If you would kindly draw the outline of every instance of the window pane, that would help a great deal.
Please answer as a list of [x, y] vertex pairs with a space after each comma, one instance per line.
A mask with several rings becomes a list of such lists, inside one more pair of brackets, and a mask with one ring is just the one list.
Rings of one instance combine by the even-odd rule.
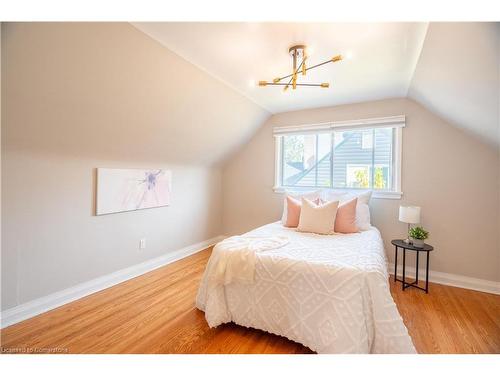
[[294, 186], [298, 182], [305, 171], [314, 163], [315, 157], [315, 135], [291, 135], [283, 137], [283, 184], [287, 186]]
[[332, 141], [331, 133], [322, 133], [318, 135], [318, 152], [317, 175], [317, 182], [316, 186], [321, 187], [331, 187], [331, 139]]
[[324, 187], [393, 190], [393, 140], [396, 130], [392, 128], [373, 128], [371, 129], [347, 130], [324, 133], [301, 135], [287, 135], [282, 137], [282, 185], [292, 187]]
[[373, 147], [373, 132], [371, 131], [364, 131], [362, 134], [362, 148], [365, 149], [372, 149]]
[[283, 175], [283, 186], [289, 186], [316, 187], [329, 187], [331, 182], [330, 171], [331, 134], [318, 134], [316, 135], [292, 135], [283, 137], [283, 163], [282, 167]]
[[335, 132], [334, 136], [335, 142], [333, 160], [333, 186], [336, 188], [368, 188], [372, 186], [371, 180], [372, 180], [371, 170], [373, 154], [373, 129], [368, 130], [352, 130]]
[[370, 188], [369, 182], [370, 178], [370, 169], [371, 169], [369, 165], [359, 165], [347, 164], [346, 171], [346, 183], [347, 187], [354, 188]]
[[374, 182], [373, 189], [392, 190], [392, 153], [393, 135], [394, 129], [390, 128], [376, 128], [374, 131], [374, 139], [375, 143], [374, 154], [374, 173], [373, 178]]

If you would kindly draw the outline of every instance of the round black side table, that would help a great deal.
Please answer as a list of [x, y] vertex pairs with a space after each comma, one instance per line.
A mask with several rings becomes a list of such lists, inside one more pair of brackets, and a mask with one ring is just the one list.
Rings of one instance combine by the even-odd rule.
[[[428, 294], [429, 268], [429, 253], [433, 250], [433, 246], [426, 244], [425, 243], [423, 248], [416, 247], [411, 244], [409, 244], [400, 239], [391, 240], [391, 244], [395, 246], [395, 260], [394, 281], [402, 282], [402, 290], [404, 291], [406, 288], [411, 287], [417, 288], [424, 291]], [[406, 282], [405, 279], [406, 254], [406, 250], [415, 251], [416, 253], [416, 268], [415, 281], [411, 283]], [[420, 252], [426, 252], [426, 277], [425, 288], [418, 286], [419, 257]], [[398, 251], [399, 247], [403, 249], [403, 263], [402, 280], [397, 278], [398, 256]]]

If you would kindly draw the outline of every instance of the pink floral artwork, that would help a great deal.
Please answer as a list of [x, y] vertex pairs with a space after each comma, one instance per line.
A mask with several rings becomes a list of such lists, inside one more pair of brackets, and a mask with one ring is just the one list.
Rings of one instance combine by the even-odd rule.
[[149, 208], [167, 206], [170, 204], [171, 187], [171, 171], [162, 169], [123, 169], [97, 168], [97, 189], [96, 214], [98, 215]]

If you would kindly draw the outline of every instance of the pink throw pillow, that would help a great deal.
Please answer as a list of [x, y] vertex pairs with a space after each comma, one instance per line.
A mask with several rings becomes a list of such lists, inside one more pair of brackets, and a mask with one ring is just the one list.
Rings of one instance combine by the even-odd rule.
[[342, 233], [347, 234], [360, 232], [356, 224], [356, 216], [357, 198], [355, 198], [345, 203], [344, 203], [338, 207], [334, 227], [334, 231], [338, 233]]
[[[298, 227], [302, 205], [301, 201], [291, 197], [287, 195], [286, 199], [287, 203], [287, 214], [285, 226], [293, 228]], [[322, 203], [322, 199], [318, 198], [313, 201], [316, 206]]]

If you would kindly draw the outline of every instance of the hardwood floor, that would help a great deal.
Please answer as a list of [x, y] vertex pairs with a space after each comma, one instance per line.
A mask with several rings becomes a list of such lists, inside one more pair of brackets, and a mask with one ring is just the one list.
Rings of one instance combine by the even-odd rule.
[[[2, 352], [123, 353], [312, 353], [308, 348], [283, 338], [257, 330], [240, 327], [234, 324], [227, 324], [211, 330], [205, 321], [203, 313], [195, 308], [194, 301], [198, 286], [211, 248], [189, 257], [118, 285], [4, 329], [0, 333]], [[500, 353], [500, 296], [431, 283], [429, 295], [414, 289], [401, 291], [401, 284], [394, 285], [391, 279], [391, 292], [419, 353]]]

